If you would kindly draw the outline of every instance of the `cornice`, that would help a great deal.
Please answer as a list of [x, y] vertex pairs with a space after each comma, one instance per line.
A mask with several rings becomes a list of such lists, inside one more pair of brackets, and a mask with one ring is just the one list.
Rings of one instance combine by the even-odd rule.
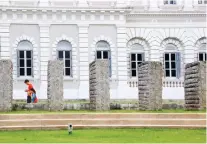
[[151, 13], [132, 13], [125, 15], [128, 17], [144, 16], [150, 16], [148, 17], [152, 16], [156, 17], [157, 16], [167, 16], [165, 17], [172, 16], [195, 16], [206, 17], [206, 13], [205, 12], [201, 13], [195, 13], [197, 12], [193, 13], [192, 12], [190, 13], [182, 12], [184, 13], [180, 12], [179, 13], [173, 12], [165, 12], [153, 13], [149, 12]]
[[45, 11], [43, 12], [51, 11], [69, 11], [74, 12], [72, 11], [79, 12], [103, 12], [101, 13], [106, 12], [112, 12], [112, 13], [114, 12], [127, 13], [131, 12], [131, 9], [127, 8], [104, 8], [98, 7], [94, 8], [78, 7], [79, 8], [71, 7], [66, 7], [68, 8], [64, 7], [12, 7], [0, 6], [0, 9], [3, 11], [9, 10], [13, 11], [20, 10], [26, 10], [30, 11], [28, 10], [35, 11]]

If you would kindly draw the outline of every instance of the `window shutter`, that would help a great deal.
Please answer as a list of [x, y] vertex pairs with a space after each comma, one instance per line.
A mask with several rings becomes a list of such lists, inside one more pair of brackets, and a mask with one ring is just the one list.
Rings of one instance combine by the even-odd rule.
[[144, 63], [145, 59], [145, 53], [143, 53], [142, 56], [142, 60]]
[[109, 64], [109, 77], [111, 77], [112, 73], [111, 58], [111, 53], [112, 52], [108, 51]]
[[19, 55], [19, 50], [16, 50], [17, 57], [16, 62], [17, 60], [16, 64], [17, 62], [17, 77], [21, 76], [20, 75], [19, 60], [20, 56]]
[[73, 66], [72, 68], [73, 63], [71, 62], [73, 62], [72, 55], [72, 50], [70, 50], [70, 74], [72, 78], [73, 74]]
[[34, 76], [34, 67], [33, 63], [34, 63], [33, 51], [31, 49], [31, 73], [33, 78]]
[[180, 78], [181, 68], [181, 63], [180, 52], [177, 52], [176, 55], [176, 77], [179, 78]]

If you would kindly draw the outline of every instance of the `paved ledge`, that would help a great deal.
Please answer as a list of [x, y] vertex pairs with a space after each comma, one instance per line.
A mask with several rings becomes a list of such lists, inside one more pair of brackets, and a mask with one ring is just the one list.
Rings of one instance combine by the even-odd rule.
[[67, 129], [67, 124], [73, 124], [73, 128], [135, 128], [148, 127], [171, 128], [206, 128], [206, 114], [204, 113], [146, 113], [87, 113], [79, 113], [69, 114], [65, 113], [63, 114], [0, 114], [0, 130], [12, 130], [35, 129]]

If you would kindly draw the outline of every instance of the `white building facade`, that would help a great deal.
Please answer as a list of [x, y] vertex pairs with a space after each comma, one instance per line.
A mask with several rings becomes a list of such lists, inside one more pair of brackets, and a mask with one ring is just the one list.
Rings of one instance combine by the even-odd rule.
[[14, 99], [26, 99], [24, 90], [25, 88], [24, 80], [29, 79], [34, 83], [39, 99], [47, 99], [47, 68], [48, 60], [55, 59], [59, 59], [64, 61], [64, 99], [89, 99], [89, 63], [96, 59], [109, 59], [111, 99], [138, 99], [137, 74], [137, 65], [143, 61], [159, 61], [163, 63], [163, 99], [184, 99], [184, 90], [183, 86], [184, 78], [184, 68], [186, 63], [197, 61], [206, 61], [206, 0], [78, 0], [0, 0], [0, 59], [11, 59], [13, 63], [14, 91]]

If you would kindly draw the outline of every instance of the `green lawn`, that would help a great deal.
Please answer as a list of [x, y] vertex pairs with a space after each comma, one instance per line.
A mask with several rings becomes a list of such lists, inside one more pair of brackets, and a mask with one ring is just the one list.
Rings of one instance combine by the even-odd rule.
[[59, 112], [53, 112], [41, 110], [22, 110], [14, 111], [4, 112], [0, 112], [0, 114], [43, 114], [52, 113], [50, 114], [55, 113], [206, 113], [206, 110], [196, 111], [187, 111], [180, 109], [176, 109], [178, 110], [168, 110], [152, 111], [147, 111], [131, 110], [118, 110], [102, 111], [101, 112], [99, 111], [80, 110], [66, 110]]
[[15, 142], [22, 143], [27, 143], [31, 142], [38, 143], [59, 143], [63, 142], [68, 143], [68, 142], [75, 143], [84, 143], [82, 142], [89, 143], [154, 143], [152, 142], [161, 143], [206, 143], [206, 129], [170, 129], [164, 128], [166, 129], [156, 128], [142, 128], [140, 129], [80, 129], [74, 130], [72, 135], [68, 135], [67, 130], [55, 130], [51, 131], [47, 130], [35, 130], [31, 131], [27, 130], [21, 131], [0, 131], [0, 143], [11, 143]]

